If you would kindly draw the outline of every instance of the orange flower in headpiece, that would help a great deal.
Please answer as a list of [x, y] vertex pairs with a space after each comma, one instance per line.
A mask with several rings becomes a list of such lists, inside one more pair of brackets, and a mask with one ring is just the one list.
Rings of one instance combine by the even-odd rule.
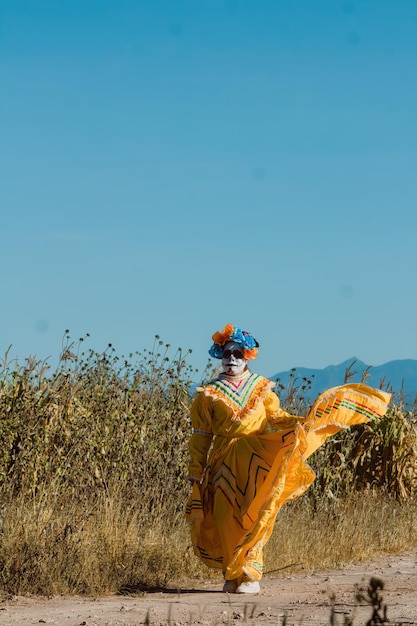
[[250, 349], [244, 349], [244, 356], [246, 360], [248, 360], [256, 358], [258, 354], [258, 349], [256, 346], [255, 348], [248, 350]]
[[232, 335], [234, 331], [234, 328], [232, 324], [227, 324], [220, 333], [218, 330], [217, 332], [213, 334], [212, 339], [215, 344], [222, 346], [226, 344], [230, 339], [230, 335]]

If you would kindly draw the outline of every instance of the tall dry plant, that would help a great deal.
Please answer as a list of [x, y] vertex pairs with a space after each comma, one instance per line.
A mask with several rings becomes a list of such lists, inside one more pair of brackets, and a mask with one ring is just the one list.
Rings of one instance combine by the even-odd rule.
[[368, 490], [374, 492], [384, 492], [398, 501], [405, 501], [415, 497], [417, 493], [417, 430], [412, 416], [407, 416], [398, 406], [392, 406], [383, 418], [374, 422], [356, 426], [338, 434], [310, 458], [309, 462], [318, 476], [309, 492], [309, 497], [316, 500], [318, 505], [323, 502], [323, 496], [334, 498], [344, 497], [353, 492]]
[[31, 358], [22, 366], [5, 362], [0, 383], [0, 433], [2, 444], [0, 451], [0, 493], [4, 502], [21, 494], [33, 495], [56, 494], [79, 501], [95, 499], [99, 494], [117, 492], [118, 496], [136, 502], [145, 518], [170, 519], [178, 511], [186, 489], [183, 480], [187, 458], [186, 448], [190, 430], [188, 414], [189, 402], [188, 390], [192, 372], [181, 349], [170, 357], [170, 348], [157, 337], [153, 349], [141, 355], [129, 355], [137, 362], [118, 357], [111, 345], [102, 353], [91, 351], [79, 353], [83, 339], [75, 345], [67, 334], [58, 368], [50, 374], [48, 365]]
[[[309, 461], [318, 476], [307, 496], [319, 506], [328, 506], [323, 496], [328, 498], [345, 497], [354, 492], [364, 490], [382, 491], [399, 501], [404, 501], [415, 496], [417, 492], [417, 445], [416, 414], [406, 408], [400, 391], [394, 395], [396, 401], [381, 420], [353, 427], [339, 433], [318, 450]], [[286, 411], [303, 416], [307, 410], [305, 396], [311, 388], [311, 379], [298, 377], [295, 367], [291, 373], [286, 387], [278, 380], [276, 386], [278, 395], [284, 393]], [[358, 372], [354, 370], [356, 363], [355, 359], [346, 369], [344, 382], [348, 383]], [[361, 373], [361, 382], [365, 384], [369, 376], [370, 366]], [[381, 380], [380, 388], [389, 387], [389, 382]]]

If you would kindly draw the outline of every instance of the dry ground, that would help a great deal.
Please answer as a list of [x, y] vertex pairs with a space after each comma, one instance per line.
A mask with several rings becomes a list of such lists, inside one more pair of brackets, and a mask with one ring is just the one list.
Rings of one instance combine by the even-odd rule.
[[39, 598], [27, 597], [4, 598], [0, 605], [0, 624], [10, 626], [28, 626], [34, 624], [44, 624], [70, 626], [131, 626], [143, 624], [180, 626], [193, 624], [208, 625], [220, 624], [279, 625], [284, 623], [288, 626], [317, 626], [330, 624], [331, 594], [335, 594], [336, 624], [342, 625], [346, 615], [354, 616], [354, 626], [364, 626], [371, 615], [370, 607], [363, 603], [355, 608], [355, 585], [366, 586], [371, 576], [378, 576], [385, 582], [384, 601], [388, 606], [388, 616], [391, 624], [417, 625], [417, 552], [394, 556], [389, 556], [373, 560], [365, 564], [348, 566], [341, 570], [305, 572], [279, 577], [267, 576], [263, 579], [261, 594], [255, 597], [224, 594], [219, 591], [221, 587], [213, 582], [184, 586], [180, 589], [155, 590], [136, 596], [114, 596], [102, 598], [68, 597]]

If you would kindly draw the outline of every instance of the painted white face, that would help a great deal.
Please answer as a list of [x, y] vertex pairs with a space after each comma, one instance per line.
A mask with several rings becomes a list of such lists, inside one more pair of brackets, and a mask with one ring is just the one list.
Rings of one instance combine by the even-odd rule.
[[248, 361], [244, 358], [243, 353], [243, 348], [238, 344], [234, 342], [228, 342], [223, 349], [222, 366], [225, 373], [231, 376], [235, 376], [241, 374], [245, 369], [247, 365]]

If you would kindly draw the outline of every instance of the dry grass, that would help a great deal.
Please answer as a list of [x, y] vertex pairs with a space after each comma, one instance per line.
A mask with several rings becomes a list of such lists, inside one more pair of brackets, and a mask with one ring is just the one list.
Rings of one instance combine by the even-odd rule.
[[136, 590], [166, 585], [171, 580], [181, 580], [185, 576], [197, 576], [202, 574], [202, 569], [188, 548], [188, 530], [182, 521], [168, 532], [165, 524], [143, 525], [140, 512], [133, 506], [129, 508], [115, 496], [98, 501], [91, 510], [83, 510], [73, 505], [66, 506], [58, 502], [52, 504], [33, 500], [28, 508], [28, 502], [22, 499], [7, 508], [2, 527], [1, 555], [3, 588], [15, 594], [27, 593], [44, 594], [84, 594], [93, 595]]
[[309, 571], [322, 568], [335, 568], [348, 563], [364, 561], [371, 557], [378, 555], [399, 553], [417, 548], [417, 504], [412, 500], [401, 504], [387, 496], [370, 492], [352, 494], [345, 498], [329, 501], [318, 510], [307, 496], [283, 508], [278, 516], [274, 531], [266, 550], [265, 572], [286, 573], [303, 569]]
[[[153, 350], [119, 359], [111, 345], [102, 353], [82, 352], [84, 338], [74, 343], [66, 333], [59, 365], [52, 373], [48, 365], [29, 358], [23, 365], [4, 360], [0, 381], [0, 500], [0, 588], [6, 592], [43, 594], [72, 593], [97, 594], [175, 584], [190, 578], [219, 576], [203, 566], [193, 555], [183, 513], [189, 487], [185, 481], [188, 459], [187, 444], [190, 432], [188, 388], [195, 375], [180, 348], [171, 357], [171, 348], [156, 338]], [[294, 562], [307, 569], [335, 565], [384, 552], [396, 552], [416, 547], [416, 434], [410, 419], [396, 406], [380, 424], [344, 433], [311, 458], [319, 478], [305, 497], [282, 510], [267, 551], [267, 571], [278, 570]], [[294, 388], [290, 409], [301, 414], [303, 407]]]
[[[191, 553], [188, 529], [181, 515], [168, 529], [164, 524], [143, 525], [139, 511], [133, 505], [129, 508], [115, 497], [99, 502], [90, 510], [36, 501], [29, 504], [25, 498], [8, 507], [2, 523], [1, 552], [3, 589], [16, 594], [29, 592], [38, 594], [77, 593], [92, 595], [121, 591], [134, 591], [184, 582], [191, 578], [219, 577], [218, 573], [207, 569]], [[316, 511], [308, 497], [283, 508], [278, 516], [275, 529], [266, 550], [266, 573], [285, 574], [294, 571], [336, 567], [346, 563], [363, 561], [372, 556], [400, 552], [417, 548], [417, 506], [413, 501], [401, 504], [387, 497], [365, 493], [350, 496]]]

